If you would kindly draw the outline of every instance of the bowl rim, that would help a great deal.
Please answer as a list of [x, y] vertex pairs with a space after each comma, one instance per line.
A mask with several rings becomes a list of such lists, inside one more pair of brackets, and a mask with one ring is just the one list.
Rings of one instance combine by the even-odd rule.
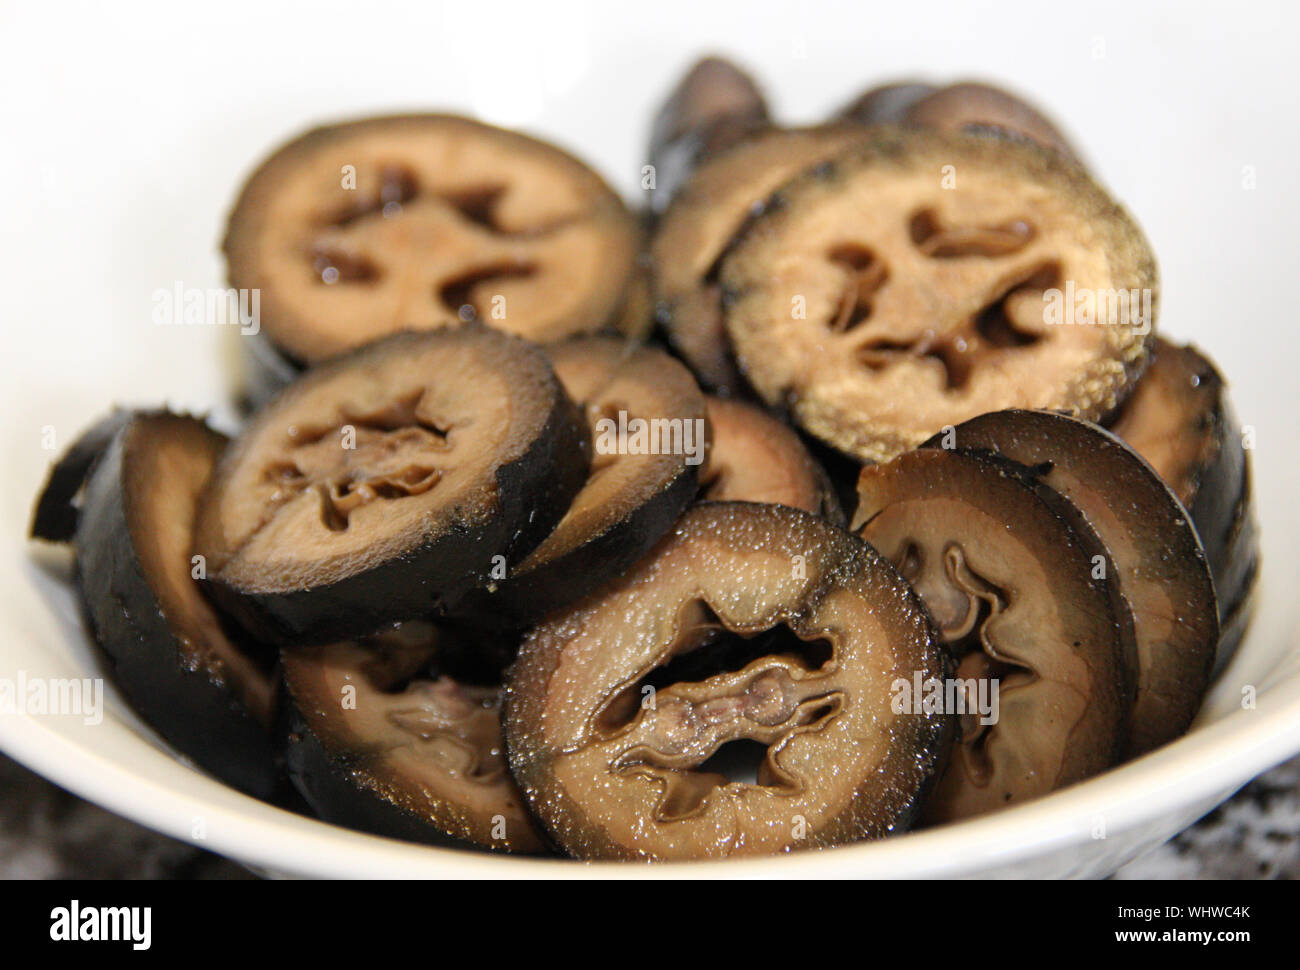
[[[1300, 670], [1281, 677], [1258, 694], [1254, 710], [1240, 709], [1140, 758], [1048, 796], [986, 816], [878, 841], [764, 857], [639, 865], [518, 856], [421, 845], [362, 833], [290, 812], [232, 790], [163, 748], [154, 747], [127, 722], [118, 724], [141, 743], [141, 762], [134, 768], [66, 736], [25, 713], [0, 718], [0, 748], [27, 767], [73, 793], [156, 831], [274, 873], [321, 878], [573, 878], [668, 877], [803, 878], [830, 874], [899, 878], [980, 873], [1090, 840], [1095, 819], [1102, 817], [1112, 837], [1182, 807], [1226, 797], [1252, 777], [1300, 751]], [[189, 775], [183, 782], [165, 770], [160, 781], [141, 772], [154, 757]], [[197, 840], [187, 826], [195, 816], [208, 820], [206, 837]], [[1300, 645], [1293, 643], [1279, 656], [1280, 666], [1300, 653]]]

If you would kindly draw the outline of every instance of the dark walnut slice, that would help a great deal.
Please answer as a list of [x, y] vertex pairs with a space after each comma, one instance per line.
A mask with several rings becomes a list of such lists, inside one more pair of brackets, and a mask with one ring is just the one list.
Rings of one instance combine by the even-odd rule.
[[862, 461], [882, 461], [911, 448], [942, 428], [990, 410], [1021, 406], [1071, 410], [1093, 420], [1117, 406], [1146, 362], [1146, 342], [1154, 317], [1156, 266], [1137, 225], [1076, 166], [1028, 143], [880, 127], [871, 129], [870, 141], [806, 172], [776, 194], [721, 263], [725, 323], [741, 368], [767, 404], [787, 406], [805, 430]]
[[1075, 153], [1060, 131], [1044, 114], [1022, 99], [1001, 88], [977, 82], [962, 82], [939, 87], [920, 82], [899, 82], [871, 88], [839, 112], [837, 117], [865, 124], [896, 124], [967, 133], [993, 133], [1034, 142], [1073, 158]]
[[[39, 507], [49, 510], [61, 503], [67, 508], [58, 521], [76, 518], [75, 532], [43, 536], [73, 541], [81, 594], [91, 630], [111, 661], [116, 681], [135, 710], [182, 754], [227, 783], [257, 797], [271, 798], [279, 788], [270, 732], [274, 693], [273, 657], [230, 631], [200, 591], [191, 554], [196, 503], [227, 441], [196, 418], [160, 412], [118, 411], [75, 445], [41, 497]], [[89, 478], [74, 482], [74, 464]], [[81, 492], [80, 510], [72, 510], [71, 501]]]
[[302, 373], [303, 368], [283, 354], [263, 334], [244, 336], [239, 339], [237, 358], [238, 375], [235, 381], [237, 405], [244, 416], [253, 415]]
[[311, 363], [400, 330], [437, 328], [472, 319], [532, 340], [547, 341], [607, 327], [617, 314], [633, 272], [637, 240], [635, 223], [616, 194], [594, 171], [559, 149], [526, 136], [454, 116], [416, 115], [367, 119], [311, 130], [280, 149], [249, 178], [231, 216], [224, 245], [231, 287], [261, 290], [261, 333], [297, 364]]
[[842, 452], [807, 434], [801, 434], [801, 439], [811, 455], [826, 472], [841, 509], [848, 513], [857, 506], [857, 484], [863, 463], [848, 456]]
[[78, 498], [93, 467], [122, 428], [131, 421], [135, 413], [127, 409], [117, 408], [81, 434], [51, 468], [34, 509], [30, 530], [30, 537], [53, 542], [71, 542], [75, 534], [79, 516]]
[[925, 815], [932, 822], [953, 821], [1030, 799], [1096, 774], [1116, 763], [1127, 733], [1126, 715], [1131, 701], [1131, 625], [1124, 603], [1095, 572], [1112, 575], [1104, 547], [1061, 497], [1009, 462], [969, 453], [924, 449], [863, 470], [853, 529], [899, 568], [921, 598], [957, 664], [956, 679], [967, 711], [960, 718], [960, 741]]
[[1193, 346], [1179, 346], [1159, 337], [1153, 341], [1150, 365], [1121, 410], [1108, 423], [1109, 428], [1143, 456], [1189, 511], [1209, 498], [1209, 492], [1230, 493], [1217, 500], [1230, 508], [1241, 489], [1244, 461], [1239, 448], [1236, 457], [1223, 451], [1224, 439], [1238, 436], [1238, 430], [1230, 421], [1223, 380], [1215, 366]]
[[709, 459], [701, 479], [700, 499], [715, 501], [746, 501], [790, 506], [818, 515], [837, 525], [844, 525], [844, 516], [827, 474], [812, 457], [797, 435], [786, 425], [754, 406], [743, 402], [709, 397], [708, 414], [711, 436]]
[[1030, 141], [1055, 151], [1069, 158], [1075, 158], [1075, 151], [1056, 126], [1040, 111], [1017, 96], [998, 87], [976, 82], [961, 82], [938, 88], [913, 102], [899, 119], [900, 123], [942, 131], [976, 133], [989, 132]]
[[905, 81], [880, 85], [869, 89], [836, 113], [835, 118], [871, 125], [904, 123], [911, 108], [919, 101], [938, 90], [934, 85], [922, 82]]
[[679, 188], [702, 161], [720, 152], [770, 123], [766, 100], [754, 80], [737, 66], [721, 57], [707, 57], [696, 63], [677, 85], [657, 114], [652, 125], [648, 158], [654, 170], [655, 182], [650, 198], [652, 211], [661, 212]]
[[1226, 384], [1212, 362], [1192, 346], [1180, 346], [1157, 339], [1151, 365], [1109, 427], [1143, 456], [1169, 485], [1193, 519], [1214, 576], [1222, 629], [1218, 663], [1221, 667], [1234, 652], [1249, 620], [1251, 594], [1258, 569], [1258, 539], [1252, 492], [1250, 464], [1239, 425], [1227, 395]]
[[1119, 439], [1095, 425], [1053, 412], [1011, 410], [986, 414], [959, 425], [949, 434], [932, 439], [927, 446], [988, 450], [1035, 469], [1039, 479], [1077, 507], [1109, 551], [1119, 589], [1132, 610], [1138, 665], [1135, 703], [1130, 718], [1125, 758], [1141, 755], [1184, 734], [1198, 710], [1209, 681], [1219, 637], [1215, 587], [1193, 524], [1172, 492], [1139, 455]]
[[657, 228], [650, 247], [657, 317], [675, 350], [682, 355], [705, 386], [726, 396], [744, 392], [745, 385], [732, 359], [722, 321], [717, 272], [727, 246], [769, 194], [806, 167], [827, 158], [863, 137], [860, 129], [853, 125], [791, 130], [774, 129], [763, 132], [702, 165], [674, 199]]
[[1252, 619], [1260, 557], [1258, 524], [1251, 494], [1251, 467], [1246, 464], [1246, 499], [1239, 516], [1235, 521], [1225, 556], [1213, 565], [1217, 589], [1227, 591], [1219, 594], [1219, 603], [1221, 634], [1215, 669], [1216, 674], [1232, 659]]
[[399, 334], [311, 369], [261, 412], [222, 460], [201, 510], [196, 546], [207, 558], [210, 589], [251, 630], [276, 643], [324, 642], [363, 636], [394, 622], [432, 615], [489, 578], [494, 557], [521, 557], [558, 522], [587, 475], [587, 436], [580, 417], [539, 349], [515, 338], [478, 326], [451, 330]]
[[899, 681], [944, 676], [944, 660], [921, 606], [896, 571], [856, 538], [806, 513], [785, 507], [740, 503], [704, 503], [691, 509], [656, 550], [626, 575], [570, 610], [551, 616], [527, 636], [507, 683], [506, 734], [512, 769], [534, 811], [562, 847], [579, 858], [678, 860], [761, 854], [881, 837], [906, 829], [935, 775], [950, 741], [951, 720], [938, 713], [894, 713], [890, 691]]
[[665, 353], [612, 338], [579, 338], [547, 349], [555, 371], [570, 397], [584, 409], [593, 444], [592, 462], [586, 483], [554, 530], [518, 564], [510, 563], [488, 588], [465, 599], [460, 612], [523, 626], [555, 608], [572, 603], [634, 563], [673, 525], [697, 492], [699, 472], [707, 453], [708, 433], [705, 398], [686, 368]]
[[535, 854], [545, 849], [506, 766], [500, 715], [502, 686], [464, 675], [459, 664], [465, 652], [477, 652], [475, 645], [456, 644], [453, 633], [417, 621], [364, 641], [287, 649], [282, 655], [287, 704], [285, 759], [292, 781], [309, 804], [324, 820], [375, 834], [434, 844], [468, 845], [501, 851]]

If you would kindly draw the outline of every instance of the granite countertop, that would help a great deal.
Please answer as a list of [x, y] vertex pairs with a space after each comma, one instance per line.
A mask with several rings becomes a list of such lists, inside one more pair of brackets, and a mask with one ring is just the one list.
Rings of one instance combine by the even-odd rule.
[[[146, 829], [69, 794], [8, 759], [0, 755], [0, 878], [181, 878], [232, 879], [255, 878], [238, 864]], [[1116, 879], [1300, 878], [1300, 757], [1257, 778], [1233, 798], [1174, 839], [1121, 869]]]

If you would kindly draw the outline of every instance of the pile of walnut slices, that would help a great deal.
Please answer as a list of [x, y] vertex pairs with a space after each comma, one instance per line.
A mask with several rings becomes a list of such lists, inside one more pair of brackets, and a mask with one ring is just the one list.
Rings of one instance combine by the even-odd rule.
[[825, 847], [971, 817], [1070, 785], [1179, 737], [1245, 628], [1257, 559], [1249, 468], [1218, 372], [1198, 351], [1156, 338], [1157, 264], [1137, 224], [1093, 179], [1056, 127], [1024, 102], [986, 85], [876, 87], [823, 125], [776, 125], [752, 80], [712, 58], [683, 78], [652, 126], [650, 211], [639, 217], [584, 163], [540, 140], [445, 114], [374, 118], [317, 129], [286, 144], [251, 175], [231, 215], [225, 245], [231, 287], [260, 291], [260, 333], [239, 338], [251, 361], [247, 424], [230, 440], [194, 416], [119, 409], [89, 430], [54, 467], [35, 513], [34, 536], [72, 544], [88, 618], [125, 696], [173, 747], [238, 789], [345, 826], [425, 842], [583, 858], [691, 859]]

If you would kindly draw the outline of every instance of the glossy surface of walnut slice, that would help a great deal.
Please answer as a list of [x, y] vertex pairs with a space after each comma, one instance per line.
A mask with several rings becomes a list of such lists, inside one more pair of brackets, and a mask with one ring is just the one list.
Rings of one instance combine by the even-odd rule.
[[[290, 708], [285, 757], [295, 786], [325, 820], [378, 834], [437, 844], [466, 844], [499, 851], [538, 853], [545, 846], [507, 769], [500, 717], [501, 685], [467, 680], [456, 667], [454, 633], [416, 621], [367, 640], [285, 650], [282, 660]], [[476, 650], [475, 644], [460, 644], [460, 650]]]
[[1077, 507], [1107, 548], [1116, 571], [1113, 579], [1132, 610], [1138, 666], [1135, 704], [1131, 713], [1125, 757], [1136, 757], [1184, 734], [1199, 709], [1209, 681], [1220, 634], [1214, 583], [1193, 523], [1173, 493], [1136, 452], [1100, 427], [1057, 413], [1013, 410], [981, 415], [928, 442], [926, 446], [987, 450], [1032, 468], [1040, 480]]
[[194, 573], [201, 564], [192, 559], [196, 504], [228, 440], [196, 418], [164, 412], [119, 410], [77, 442], [40, 503], [49, 513], [51, 501], [69, 499], [76, 493], [75, 468], [87, 475], [72, 535], [82, 600], [91, 630], [111, 661], [114, 679], [134, 709], [176, 749], [225, 782], [257, 797], [270, 798], [279, 794], [280, 782], [273, 755], [270, 728], [274, 705], [273, 655], [231, 629], [202, 593]]
[[260, 413], [219, 465], [201, 511], [196, 547], [207, 558], [210, 589], [253, 630], [273, 642], [321, 642], [365, 635], [390, 623], [434, 614], [488, 578], [495, 557], [522, 556], [558, 523], [587, 473], [587, 436], [579, 415], [540, 349], [495, 331], [477, 327], [399, 334], [311, 369]]
[[551, 616], [527, 636], [508, 682], [507, 739], [512, 767], [534, 810], [560, 845], [579, 858], [690, 859], [770, 853], [886, 836], [906, 828], [936, 772], [950, 738], [950, 720], [932, 712], [892, 710], [894, 684], [944, 675], [944, 660], [922, 608], [896, 570], [854, 537], [796, 509], [745, 503], [704, 503], [689, 510], [669, 536], [630, 572], [571, 609]]
[[[1092, 419], [1107, 413], [1121, 400], [1146, 363], [1146, 345], [1157, 297], [1154, 259], [1136, 224], [1079, 169], [1059, 156], [1025, 143], [878, 126], [867, 142], [809, 170], [775, 194], [723, 260], [721, 271], [725, 323], [741, 368], [767, 404], [786, 406], [805, 430], [862, 461], [887, 460], [949, 425], [986, 411], [1022, 405], [1070, 410]], [[1078, 304], [1084, 294], [1092, 296], [1092, 314]]]
[[1133, 685], [1131, 623], [1125, 604], [1103, 577], [1114, 574], [1105, 547], [1063, 499], [1013, 463], [972, 453], [923, 449], [862, 470], [853, 529], [899, 568], [921, 598], [955, 662], [967, 709], [961, 716], [961, 739], [925, 815], [932, 822], [953, 821], [1029, 799], [1092, 776], [1116, 763], [1124, 744]]
[[1220, 668], [1232, 655], [1250, 619], [1252, 593], [1259, 565], [1259, 541], [1247, 437], [1233, 410], [1225, 382], [1212, 362], [1194, 346], [1181, 346], [1157, 339], [1150, 366], [1109, 427], [1143, 456], [1178, 497], [1191, 516], [1213, 572], [1222, 631], [1217, 663]]

